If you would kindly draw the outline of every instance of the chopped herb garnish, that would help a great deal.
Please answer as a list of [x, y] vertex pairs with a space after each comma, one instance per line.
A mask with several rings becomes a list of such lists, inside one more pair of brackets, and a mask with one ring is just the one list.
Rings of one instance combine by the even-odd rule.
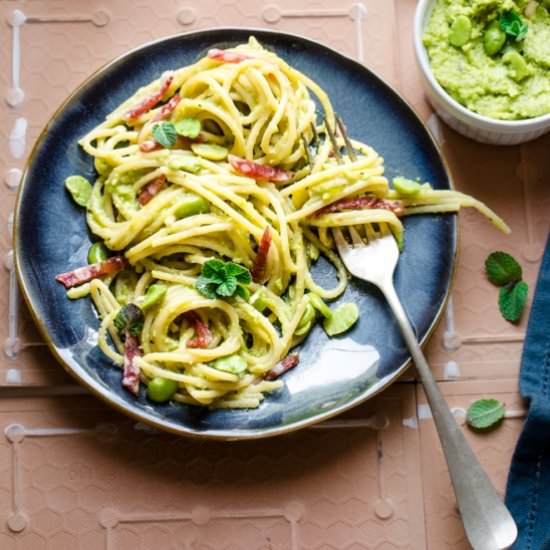
[[475, 429], [486, 429], [494, 426], [504, 418], [505, 414], [505, 405], [496, 399], [480, 399], [471, 404], [466, 415], [466, 421], [469, 426]]
[[525, 38], [528, 30], [528, 25], [518, 14], [512, 11], [506, 11], [500, 16], [499, 22], [501, 30], [518, 42]]
[[211, 299], [231, 297], [235, 295], [239, 295], [245, 299], [248, 295], [248, 291], [245, 287], [251, 282], [252, 278], [249, 270], [241, 265], [231, 262], [224, 262], [215, 258], [206, 262], [202, 268], [201, 273], [196, 282], [196, 289], [204, 296]]
[[165, 121], [160, 123], [155, 124], [152, 129], [152, 133], [154, 138], [158, 143], [164, 147], [169, 148], [173, 147], [176, 142], [177, 138], [177, 134], [176, 129], [173, 123]]
[[124, 337], [128, 334], [135, 337], [139, 337], [143, 328], [144, 318], [142, 310], [136, 305], [131, 303], [121, 307], [114, 320], [114, 324], [120, 335]]

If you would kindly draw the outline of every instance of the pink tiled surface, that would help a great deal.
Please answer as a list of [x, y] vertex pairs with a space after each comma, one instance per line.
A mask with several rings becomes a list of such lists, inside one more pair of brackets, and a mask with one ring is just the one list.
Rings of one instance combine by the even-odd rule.
[[[442, 382], [440, 386], [459, 423], [464, 426], [464, 414], [470, 404], [477, 399], [490, 396], [498, 399], [505, 403], [508, 416], [499, 428], [487, 433], [478, 433], [463, 427], [468, 441], [482, 464], [490, 474], [491, 478], [500, 495], [504, 494], [510, 459], [522, 424], [525, 412], [524, 405], [517, 394], [516, 379], [492, 381], [490, 384], [483, 380], [475, 380], [464, 382]], [[422, 389], [418, 386], [418, 395], [420, 442], [422, 457], [422, 475], [427, 542], [427, 548], [441, 550], [466, 550], [470, 547], [466, 540], [452, 493], [451, 481], [447, 471], [442, 451], [438, 443], [434, 422], [426, 408], [426, 400]]]
[[[330, 424], [260, 443], [201, 443], [151, 431], [109, 411], [92, 398], [51, 397], [25, 398], [0, 403], [0, 429], [7, 436], [0, 438], [0, 541], [2, 550], [76, 549], [111, 550], [151, 550], [156, 544], [167, 549], [219, 550], [324, 550], [345, 548], [424, 549], [426, 535], [423, 517], [418, 432], [405, 424], [415, 416], [416, 397], [413, 385], [398, 385], [343, 419], [337, 427]], [[372, 419], [374, 414], [388, 426], [378, 430], [352, 423]]]
[[[43, 346], [24, 307], [19, 303], [17, 329], [20, 348], [14, 357], [0, 351], [0, 430], [10, 427], [6, 437], [0, 435], [0, 550], [119, 550], [163, 548], [167, 550], [395, 550], [461, 550], [467, 548], [431, 419], [426, 417], [422, 394], [410, 377], [351, 414], [355, 421], [368, 425], [374, 413], [388, 417], [388, 427], [377, 431], [351, 423], [310, 430], [272, 441], [241, 444], [196, 443], [146, 431], [92, 399], [63, 396], [75, 387]], [[211, 26], [260, 26], [304, 34], [355, 57], [362, 53], [365, 63], [397, 87], [436, 133], [458, 189], [475, 195], [502, 214], [514, 230], [510, 237], [502, 236], [474, 212], [460, 215], [459, 259], [450, 307], [427, 347], [428, 357], [450, 403], [461, 410], [480, 395], [500, 396], [516, 414], [490, 435], [466, 434], [499, 489], [503, 489], [510, 458], [522, 421], [516, 381], [527, 318], [516, 326], [503, 322], [496, 308], [497, 290], [483, 278], [483, 261], [490, 251], [503, 248], [521, 259], [526, 279], [533, 287], [550, 221], [550, 136], [519, 147], [497, 148], [471, 142], [437, 122], [423, 96], [412, 50], [411, 26], [415, 0], [349, 2], [293, 0], [192, 1], [0, 0], [0, 92], [5, 99], [11, 86], [12, 21], [14, 10], [22, 11], [28, 20], [21, 28], [21, 83], [26, 99], [15, 109], [0, 101], [0, 180], [8, 180], [9, 170], [22, 168], [34, 139], [55, 108], [87, 75], [116, 55], [154, 38]], [[0, 255], [3, 259], [11, 248], [8, 225], [16, 193], [2, 183], [0, 189]], [[0, 344], [8, 339], [9, 270], [0, 268]], [[18, 117], [27, 120], [26, 145], [19, 159], [10, 150], [9, 137]], [[31, 386], [32, 397], [20, 392]]]

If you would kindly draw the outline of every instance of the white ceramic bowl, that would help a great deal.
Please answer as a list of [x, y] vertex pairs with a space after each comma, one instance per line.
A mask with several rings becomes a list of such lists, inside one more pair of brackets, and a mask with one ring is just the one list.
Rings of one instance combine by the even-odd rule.
[[550, 131], [550, 114], [534, 118], [515, 121], [506, 121], [494, 119], [480, 115], [464, 107], [449, 95], [436, 80], [432, 72], [428, 55], [421, 40], [436, 0], [419, 0], [415, 13], [414, 28], [414, 44], [416, 57], [424, 82], [426, 94], [431, 104], [442, 119], [450, 126], [460, 133], [479, 142], [502, 145], [512, 145], [522, 143], [536, 138]]

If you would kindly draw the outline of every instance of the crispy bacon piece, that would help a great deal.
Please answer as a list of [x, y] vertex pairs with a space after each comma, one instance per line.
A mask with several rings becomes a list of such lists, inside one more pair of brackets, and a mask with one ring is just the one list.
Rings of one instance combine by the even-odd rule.
[[140, 369], [134, 363], [135, 356], [141, 356], [141, 352], [138, 338], [130, 335], [126, 333], [124, 345], [123, 372], [122, 385], [136, 396], [139, 392], [140, 378]]
[[194, 312], [189, 312], [184, 315], [188, 322], [192, 325], [195, 332], [195, 337], [187, 342], [187, 348], [207, 348], [212, 339], [212, 335], [207, 325], [202, 320], [198, 314]]
[[166, 176], [162, 175], [148, 183], [141, 191], [139, 194], [138, 199], [139, 204], [142, 206], [146, 205], [150, 200], [162, 190], [166, 183]]
[[289, 354], [270, 370], [266, 373], [265, 379], [271, 381], [276, 379], [285, 373], [289, 370], [295, 367], [299, 364], [299, 354]]
[[269, 226], [267, 226], [261, 238], [255, 260], [251, 271], [253, 282], [260, 283], [265, 280], [268, 254], [272, 239], [271, 231]]
[[247, 55], [236, 52], [217, 49], [210, 49], [207, 55], [208, 58], [226, 63], [239, 63], [248, 59], [252, 59], [252, 57]]
[[402, 214], [405, 211], [401, 201], [397, 200], [392, 200], [380, 199], [376, 197], [356, 197], [354, 198], [344, 198], [327, 205], [314, 212], [311, 216], [316, 217], [324, 214], [341, 211], [341, 210], [364, 209], [383, 209], [391, 211], [398, 215]]
[[114, 256], [104, 261], [78, 268], [70, 272], [63, 273], [56, 276], [55, 279], [67, 288], [71, 288], [90, 281], [96, 278], [114, 274], [124, 269], [127, 265], [126, 259], [122, 256]]
[[166, 104], [161, 107], [159, 111], [155, 115], [152, 120], [152, 122], [157, 122], [165, 119], [173, 112], [175, 108], [178, 104], [180, 102], [181, 98], [179, 94], [175, 94]]
[[245, 176], [261, 181], [269, 181], [277, 183], [286, 183], [292, 178], [292, 173], [286, 170], [279, 168], [261, 164], [234, 156], [229, 154], [228, 159], [232, 167], [238, 172]]
[[161, 147], [163, 146], [154, 140], [147, 140], [140, 143], [139, 146], [140, 151], [145, 152], [149, 152], [163, 148]]
[[149, 111], [161, 100], [173, 81], [174, 75], [174, 71], [167, 71], [162, 74], [159, 90], [151, 94], [127, 112], [123, 117], [124, 120], [130, 122], [138, 118]]

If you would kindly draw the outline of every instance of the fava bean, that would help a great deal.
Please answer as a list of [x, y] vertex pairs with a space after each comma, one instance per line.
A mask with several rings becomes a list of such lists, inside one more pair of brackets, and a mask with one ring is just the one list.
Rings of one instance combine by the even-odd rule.
[[167, 167], [171, 170], [181, 170], [195, 174], [199, 172], [202, 168], [202, 164], [200, 159], [194, 156], [188, 155], [175, 154], [171, 155], [167, 163]]
[[99, 241], [94, 243], [89, 247], [87, 258], [89, 264], [93, 264], [107, 260], [108, 256], [109, 256], [108, 251], [106, 247], [103, 242]]
[[502, 61], [510, 66], [511, 71], [511, 75], [514, 80], [518, 81], [522, 80], [531, 74], [531, 72], [525, 60], [516, 50], [511, 49], [505, 53], [502, 58]]
[[74, 201], [81, 206], [86, 207], [90, 199], [92, 192], [92, 185], [87, 179], [79, 175], [72, 175], [65, 179], [65, 186], [70, 193]]
[[484, 34], [483, 41], [485, 50], [488, 55], [492, 56], [499, 52], [505, 44], [506, 38], [506, 33], [500, 28], [499, 21], [495, 19], [489, 26], [486, 30]]
[[220, 161], [226, 158], [228, 153], [228, 149], [219, 145], [206, 143], [203, 144], [197, 143], [191, 145], [191, 149], [195, 154], [208, 160], [216, 161]]
[[172, 380], [159, 377], [155, 377], [149, 381], [147, 388], [147, 396], [150, 400], [159, 403], [167, 402], [176, 392], [179, 387], [177, 381]]
[[247, 364], [244, 358], [239, 355], [234, 354], [227, 356], [218, 358], [212, 365], [216, 369], [234, 374], [240, 374], [247, 370]]
[[114, 285], [114, 294], [117, 302], [123, 305], [127, 304], [133, 299], [135, 287], [137, 283], [137, 274], [133, 271], [125, 270], [117, 274]]
[[357, 305], [354, 303], [343, 303], [334, 310], [331, 318], [327, 319], [323, 322], [323, 326], [328, 335], [332, 336], [340, 334], [350, 329], [358, 319], [359, 315], [359, 311]]
[[207, 200], [200, 196], [192, 195], [188, 195], [186, 199], [177, 206], [174, 211], [174, 216], [178, 219], [198, 214], [203, 213], [209, 212], [210, 208]]
[[160, 283], [156, 283], [149, 286], [145, 294], [137, 305], [144, 311], [145, 311], [158, 304], [162, 301], [166, 293], [167, 289], [166, 285]]
[[416, 181], [403, 177], [397, 177], [392, 180], [393, 187], [396, 191], [402, 195], [413, 195], [419, 192], [422, 188], [421, 184]]
[[470, 39], [472, 27], [472, 23], [468, 17], [463, 15], [458, 15], [460, 16], [456, 17], [451, 26], [449, 37], [450, 44], [457, 47], [461, 47], [465, 45]]

